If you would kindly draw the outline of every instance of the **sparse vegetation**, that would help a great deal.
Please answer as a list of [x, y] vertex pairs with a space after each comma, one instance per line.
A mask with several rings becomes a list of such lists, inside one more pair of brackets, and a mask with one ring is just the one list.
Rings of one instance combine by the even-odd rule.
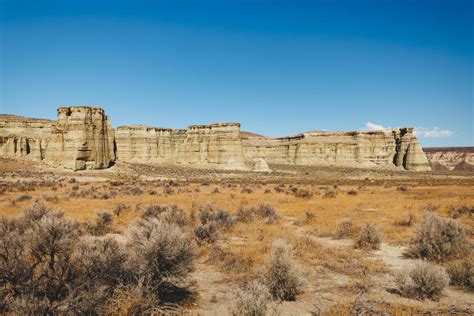
[[89, 234], [96, 236], [100, 236], [106, 234], [110, 230], [112, 222], [112, 216], [109, 212], [105, 211], [100, 211], [96, 213], [96, 217], [94, 221], [89, 221], [86, 223], [86, 227]]
[[[1, 311], [6, 313], [33, 314], [102, 314], [118, 297], [123, 288], [140, 288], [142, 306], [149, 310], [157, 310], [168, 303], [160, 293], [167, 293], [174, 288], [185, 286], [185, 280], [192, 268], [194, 253], [193, 242], [177, 226], [153, 219], [147, 220], [139, 219], [130, 225], [124, 236], [127, 243], [125, 248], [113, 237], [98, 237], [84, 234], [78, 223], [65, 217], [62, 213], [49, 211], [40, 201], [24, 210], [23, 215], [12, 219], [0, 217], [0, 239], [3, 251], [0, 256]], [[99, 213], [97, 222], [107, 223], [112, 215], [105, 213]], [[134, 308], [129, 308], [126, 313], [133, 312]]]
[[355, 244], [356, 248], [368, 250], [374, 250], [379, 249], [382, 240], [381, 238], [380, 229], [372, 224], [373, 223], [368, 222], [363, 228], [360, 233], [357, 239]]
[[212, 221], [205, 224], [201, 224], [197, 226], [194, 230], [194, 233], [196, 238], [198, 242], [211, 243], [215, 242], [216, 241], [218, 236], [218, 232], [217, 223], [213, 221]]
[[466, 237], [466, 231], [462, 224], [456, 220], [441, 217], [434, 213], [429, 213], [423, 217], [422, 221], [417, 228], [410, 242], [408, 253], [411, 257], [424, 258], [431, 260], [444, 260], [450, 258], [455, 258], [465, 256], [469, 250], [469, 243]]
[[302, 277], [299, 265], [294, 257], [293, 250], [287, 243], [282, 240], [276, 240], [272, 245], [270, 252], [270, 257], [265, 270], [264, 278], [264, 282], [267, 286], [273, 298], [277, 300], [295, 300], [297, 296], [302, 292]]
[[404, 271], [395, 275], [395, 278], [399, 293], [403, 296], [411, 298], [415, 297], [422, 299], [428, 298], [431, 299], [437, 299], [441, 296], [443, 289], [449, 284], [449, 277], [443, 268], [430, 263], [421, 261], [409, 272]]
[[338, 224], [336, 228], [335, 236], [339, 239], [351, 237], [354, 233], [355, 228], [353, 223], [351, 219], [349, 218], [343, 218]]
[[237, 289], [233, 293], [233, 301], [231, 307], [231, 314], [235, 316], [262, 316], [266, 315], [268, 308], [268, 303], [271, 297], [268, 291], [267, 287], [258, 281], [254, 280], [245, 284]]
[[456, 260], [450, 263], [447, 268], [447, 272], [450, 277], [450, 283], [453, 285], [462, 286], [474, 291], [474, 256], [470, 256], [461, 260]]
[[261, 204], [257, 210], [257, 213], [260, 217], [265, 218], [267, 219], [267, 223], [272, 223], [278, 219], [278, 214], [276, 210], [270, 203], [266, 202], [265, 202]]
[[[323, 178], [326, 168], [283, 167], [275, 163], [272, 174], [238, 172], [183, 169], [168, 167], [125, 165], [117, 164], [112, 171], [68, 173], [78, 180], [71, 184], [67, 176], [43, 173], [36, 181], [31, 171], [4, 175], [10, 180], [0, 182], [0, 208], [4, 217], [0, 219], [0, 258], [9, 249], [6, 262], [0, 259], [0, 314], [134, 315], [149, 314], [221, 314], [227, 311], [236, 315], [256, 314], [304, 314], [359, 313], [375, 314], [472, 313], [470, 298], [472, 291], [472, 216], [473, 195], [468, 177], [449, 178], [444, 174], [436, 179], [426, 172], [421, 176], [389, 169], [390, 179], [374, 171], [366, 181], [364, 171], [340, 170], [337, 178]], [[440, 302], [419, 303], [418, 299], [428, 299], [437, 283], [433, 281], [419, 290], [410, 275], [413, 261], [402, 256], [418, 231], [427, 212], [433, 212], [444, 220], [456, 219], [465, 230], [464, 252], [441, 259], [429, 259], [444, 267], [451, 280], [445, 294], [433, 294], [431, 299], [442, 298]], [[293, 300], [282, 302], [270, 292], [269, 271], [273, 242], [283, 238], [293, 251], [291, 267], [299, 267], [299, 292]], [[60, 251], [55, 258], [54, 271], [50, 271], [48, 258], [42, 258], [38, 268], [32, 269], [32, 240], [36, 237], [37, 225], [62, 209], [63, 215], [53, 216], [55, 222], [72, 222], [67, 232], [75, 237], [62, 236], [55, 243]], [[382, 250], [370, 253], [352, 248], [352, 238], [355, 245], [367, 222], [384, 234]], [[173, 278], [174, 271], [164, 269], [164, 278], [156, 277], [149, 269], [174, 264], [189, 255], [195, 259]], [[182, 249], [184, 244], [167, 227], [174, 227], [193, 250], [149, 250], [151, 254], [169, 259], [145, 260], [144, 249], [176, 247]], [[129, 233], [132, 226], [149, 236], [160, 232], [171, 237], [149, 240], [139, 234], [134, 242], [142, 246], [131, 247]], [[392, 283], [395, 270], [407, 271], [404, 283]], [[280, 284], [290, 284], [286, 269], [276, 269], [283, 275]], [[14, 199], [23, 194], [31, 195], [31, 199], [13, 204]], [[407, 193], [396, 189], [404, 182], [410, 189]], [[310, 198], [297, 195], [304, 190], [315, 194]], [[325, 191], [335, 192], [335, 198], [325, 198]], [[172, 194], [164, 195], [164, 186], [171, 188]], [[456, 235], [440, 231], [443, 238]], [[150, 222], [162, 223], [150, 230]], [[101, 218], [99, 212], [113, 214]], [[394, 291], [409, 297], [401, 299]], [[106, 177], [117, 179], [104, 183]], [[248, 187], [252, 193], [241, 192]], [[127, 173], [130, 167], [137, 173]]]

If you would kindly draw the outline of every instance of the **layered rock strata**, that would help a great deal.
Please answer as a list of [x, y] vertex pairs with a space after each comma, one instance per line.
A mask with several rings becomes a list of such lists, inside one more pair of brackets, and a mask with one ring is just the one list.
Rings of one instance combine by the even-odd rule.
[[113, 143], [113, 132], [109, 120], [102, 108], [80, 106], [78, 107], [60, 107], [57, 111], [58, 118], [56, 122], [47, 120], [31, 119], [4, 115], [0, 116], [0, 157], [15, 158], [24, 157], [43, 161], [54, 167], [63, 167], [74, 170], [108, 168], [115, 159]]
[[309, 132], [290, 137], [272, 138], [240, 131], [240, 123], [221, 123], [206, 125], [193, 125], [185, 129], [175, 129], [141, 126], [143, 125], [124, 126], [113, 129], [103, 109], [95, 107], [59, 107], [57, 121], [29, 119], [6, 115], [0, 116], [0, 157], [18, 158], [25, 157], [74, 170], [107, 168], [116, 160], [135, 163], [177, 164], [197, 167], [236, 170], [270, 171], [268, 164], [306, 165], [327, 165], [357, 167], [399, 167], [407, 170], [422, 171], [431, 170], [428, 161], [411, 128], [400, 128], [375, 131], [339, 132]]
[[193, 125], [185, 129], [174, 129], [140, 126], [123, 126], [115, 129], [115, 139], [117, 151], [117, 159], [121, 161], [133, 162], [169, 163], [184, 164], [199, 167], [204, 167], [224, 169], [245, 169], [242, 144], [240, 136], [240, 123], [219, 123], [208, 125]]
[[433, 170], [465, 171], [474, 172], [474, 147], [440, 147], [436, 148], [425, 148], [424, 151], [428, 159]]
[[244, 137], [244, 156], [246, 160], [262, 158], [268, 163], [302, 165], [329, 165], [355, 167], [387, 167], [394, 166], [416, 171], [425, 171], [430, 170], [428, 162], [411, 128], [399, 128], [376, 131], [334, 132], [309, 132], [290, 137], [278, 138], [269, 138], [249, 135]]

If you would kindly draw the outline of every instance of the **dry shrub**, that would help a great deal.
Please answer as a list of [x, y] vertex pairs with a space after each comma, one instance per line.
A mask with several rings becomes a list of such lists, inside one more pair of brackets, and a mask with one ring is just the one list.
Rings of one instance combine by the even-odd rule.
[[171, 205], [166, 207], [166, 210], [162, 213], [161, 214], [160, 219], [166, 222], [174, 224], [178, 226], [182, 227], [186, 226], [189, 222], [189, 221], [184, 210], [185, 209], [183, 209], [176, 205]]
[[415, 221], [415, 217], [414, 213], [410, 211], [407, 216], [407, 219], [396, 222], [396, 225], [400, 226], [411, 227]]
[[395, 275], [395, 279], [399, 293], [403, 296], [411, 298], [414, 297], [422, 299], [428, 298], [431, 299], [437, 299], [441, 296], [443, 289], [449, 284], [449, 277], [443, 268], [427, 262], [421, 261], [409, 272], [400, 272]]
[[160, 314], [161, 310], [159, 305], [160, 301], [157, 293], [148, 292], [142, 285], [122, 285], [117, 288], [106, 306], [103, 307], [101, 311], [105, 315], [159, 315], [164, 314], [164, 312]]
[[[62, 213], [55, 213], [48, 211], [40, 201], [31, 206], [26, 208], [21, 216], [11, 219], [0, 216], [0, 312], [10, 314], [32, 315], [80, 314], [89, 315], [106, 314], [106, 305], [119, 306], [123, 303], [114, 301], [121, 288], [140, 289], [141, 299], [136, 305], [143, 307], [147, 311], [157, 310], [166, 304], [168, 298], [175, 298], [180, 295], [169, 295], [170, 291], [183, 284], [191, 269], [194, 256], [194, 245], [191, 239], [175, 225], [154, 220], [138, 219], [127, 229], [125, 237], [100, 237], [84, 235], [77, 222], [65, 218]], [[126, 239], [126, 247], [118, 241]], [[132, 312], [140, 309], [128, 310]]]
[[28, 194], [22, 194], [18, 196], [14, 199], [14, 202], [20, 202], [27, 201], [32, 199], [32, 196]]
[[112, 214], [106, 211], [100, 211], [96, 213], [96, 217], [94, 221], [90, 221], [86, 222], [86, 229], [88, 233], [95, 236], [99, 236], [104, 235], [110, 231], [112, 224]]
[[264, 316], [266, 313], [268, 308], [268, 304], [271, 297], [269, 292], [266, 286], [258, 281], [254, 280], [247, 283], [237, 289], [233, 293], [233, 300], [230, 309], [231, 314], [235, 316]]
[[278, 215], [276, 210], [270, 203], [266, 202], [265, 202], [261, 204], [257, 210], [257, 213], [260, 217], [265, 218], [267, 219], [267, 223], [272, 223], [278, 219]]
[[274, 189], [276, 192], [281, 193], [285, 191], [285, 185], [281, 184], [276, 186], [275, 185]]
[[354, 196], [358, 194], [358, 191], [354, 189], [349, 189], [351, 190], [347, 191], [347, 194], [350, 195]]
[[199, 218], [202, 224], [204, 225], [211, 222], [215, 222], [218, 226], [229, 227], [234, 224], [234, 219], [228, 211], [224, 210], [220, 210], [216, 211], [212, 206], [212, 205], [208, 203], [200, 207], [199, 212]]
[[293, 249], [287, 243], [281, 240], [274, 241], [270, 250], [270, 257], [265, 268], [264, 278], [264, 282], [267, 286], [273, 298], [279, 300], [291, 301], [296, 299], [297, 295], [302, 294], [302, 274], [298, 263], [293, 253]]
[[463, 205], [459, 206], [452, 206], [449, 210], [448, 214], [451, 218], [456, 219], [466, 214], [471, 216], [474, 215], [474, 206], [470, 206], [470, 207]]
[[116, 205], [113, 211], [113, 212], [117, 217], [121, 215], [124, 211], [128, 209], [129, 207], [123, 203], [120, 203]]
[[328, 188], [323, 195], [323, 198], [336, 198], [337, 196], [337, 189], [330, 189]]
[[200, 243], [213, 243], [217, 240], [218, 236], [217, 222], [212, 221], [205, 224], [198, 225], [194, 230], [195, 237], [199, 244]]
[[306, 189], [297, 189], [295, 193], [294, 191], [294, 195], [299, 198], [310, 198], [314, 196], [313, 192]]
[[469, 257], [461, 260], [457, 260], [449, 264], [447, 268], [447, 272], [450, 277], [450, 284], [455, 285], [466, 287], [472, 291], [474, 290], [474, 255]]
[[129, 250], [130, 259], [129, 261], [130, 269], [137, 280], [141, 280], [142, 284], [153, 291], [159, 290], [162, 286], [167, 285], [179, 286], [185, 279], [192, 269], [192, 263], [195, 255], [194, 244], [190, 238], [177, 226], [154, 219], [145, 220], [141, 219], [137, 219], [129, 227], [125, 233], [127, 237], [127, 247]]
[[253, 193], [253, 189], [249, 188], [250, 187], [246, 187], [242, 189], [241, 192], [242, 193], [250, 194]]
[[429, 260], [442, 260], [450, 258], [460, 257], [466, 254], [469, 250], [468, 248], [469, 242], [466, 237], [466, 231], [462, 224], [456, 220], [440, 217], [434, 213], [429, 213], [424, 216], [422, 221], [417, 228], [409, 244], [408, 255], [412, 257], [421, 258], [425, 258]]
[[401, 192], [405, 192], [409, 191], [409, 186], [404, 184], [405, 185], [401, 185], [396, 189]]
[[170, 205], [161, 206], [157, 204], [151, 204], [146, 206], [142, 213], [141, 217], [147, 219], [155, 218], [166, 222], [175, 224], [183, 228], [189, 222], [184, 210], [178, 206], [174, 204]]
[[51, 213], [40, 203], [35, 203], [32, 207], [28, 208], [22, 216], [14, 219], [2, 218], [0, 228], [0, 238], [2, 245], [2, 249], [0, 253], [0, 282], [3, 287], [0, 298], [3, 302], [6, 297], [10, 298], [7, 309], [23, 314], [32, 314], [44, 311], [51, 313], [53, 302], [63, 300], [67, 297], [73, 275], [71, 267], [71, 254], [79, 233], [79, 225], [75, 222], [65, 218], [62, 213]]
[[252, 221], [256, 212], [256, 209], [253, 207], [248, 208], [244, 207], [239, 207], [235, 215], [236, 219], [236, 221], [243, 222], [247, 223]]
[[381, 238], [380, 229], [372, 224], [373, 223], [368, 222], [364, 227], [360, 233], [355, 243], [355, 247], [361, 249], [370, 250], [374, 250], [379, 249], [382, 240]]
[[305, 213], [305, 217], [304, 221], [305, 225], [307, 223], [313, 222], [315, 220], [316, 216], [314, 212], [310, 211], [306, 211]]
[[349, 218], [342, 218], [337, 225], [335, 234], [336, 238], [341, 239], [347, 238], [351, 237], [354, 233], [355, 228], [353, 223], [351, 219]]

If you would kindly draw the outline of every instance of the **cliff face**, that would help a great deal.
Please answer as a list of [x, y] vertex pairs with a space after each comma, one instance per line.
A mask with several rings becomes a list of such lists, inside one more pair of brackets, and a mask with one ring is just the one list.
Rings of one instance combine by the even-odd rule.
[[428, 159], [433, 170], [446, 170], [463, 171], [467, 171], [474, 172], [474, 147], [453, 147], [455, 148], [447, 147], [439, 147], [437, 148], [425, 148], [424, 151]]
[[109, 167], [111, 163], [115, 158], [113, 148], [113, 132], [108, 119], [103, 110], [99, 108], [81, 106], [79, 107], [62, 107], [58, 109], [58, 122], [43, 120], [22, 118], [5, 115], [0, 117], [0, 157], [15, 158], [24, 157], [42, 161], [54, 167], [59, 166], [74, 170], [91, 169], [97, 169]]
[[139, 126], [128, 126], [118, 127], [115, 131], [115, 139], [117, 150], [117, 159], [128, 162], [141, 162], [186, 164], [201, 167], [206, 167], [222, 169], [245, 169], [242, 144], [240, 136], [240, 123], [220, 123], [208, 125], [194, 125], [186, 129], [170, 129]]
[[410, 127], [400, 129], [390, 129], [378, 131], [336, 132], [308, 132], [291, 137], [279, 138], [267, 138], [255, 136], [244, 137], [244, 156], [246, 160], [263, 158], [269, 163], [304, 165], [335, 165], [353, 167], [386, 167], [394, 165], [408, 170], [423, 171], [430, 170], [428, 162]]
[[193, 125], [185, 129], [174, 129], [140, 126], [124, 126], [112, 129], [109, 120], [103, 109], [95, 107], [59, 107], [57, 122], [47, 120], [29, 119], [6, 115], [0, 115], [0, 157], [18, 158], [23, 157], [44, 161], [53, 166], [61, 166], [74, 170], [108, 168], [114, 160], [127, 162], [167, 164], [178, 164], [206, 168], [241, 170], [269, 171], [267, 163], [274, 164], [309, 165], [329, 165], [359, 167], [400, 167], [408, 170], [421, 171], [431, 170], [428, 161], [411, 128], [404, 128], [365, 132], [309, 132], [290, 137], [278, 138], [267, 138], [256, 134], [241, 132], [239, 123], [221, 123], [206, 125]]
[[115, 160], [113, 141], [113, 130], [107, 117], [103, 109], [95, 107], [82, 107], [62, 107], [58, 109], [57, 114], [58, 114], [57, 127], [53, 134], [54, 144], [49, 152], [56, 157], [64, 167], [75, 170], [90, 169], [99, 169], [109, 167], [111, 161]]
[[30, 157], [37, 160], [41, 160], [44, 159], [46, 148], [48, 146], [49, 140], [55, 127], [55, 122], [53, 121], [37, 119], [31, 119], [8, 115], [0, 115], [0, 157], [16, 158], [25, 157]]

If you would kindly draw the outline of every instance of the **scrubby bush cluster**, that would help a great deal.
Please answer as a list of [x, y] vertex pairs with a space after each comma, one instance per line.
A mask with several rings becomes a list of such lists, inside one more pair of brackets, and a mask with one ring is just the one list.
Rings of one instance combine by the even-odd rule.
[[[137, 220], [121, 235], [92, 236], [87, 228], [70, 219], [64, 217], [63, 213], [49, 211], [41, 202], [36, 202], [33, 206], [26, 208], [20, 216], [12, 219], [0, 217], [0, 313], [10, 313], [22, 315], [71, 314], [104, 314], [109, 306], [127, 306], [133, 296], [134, 302], [124, 312], [124, 314], [156, 310], [167, 304], [166, 293], [184, 287], [186, 278], [192, 267], [194, 248], [192, 240], [177, 226], [154, 218]], [[108, 221], [107, 216], [100, 215], [101, 220]]]
[[294, 255], [292, 248], [288, 244], [282, 240], [274, 241], [270, 250], [270, 257], [266, 267], [265, 266], [264, 282], [267, 286], [273, 298], [279, 300], [295, 300], [297, 295], [301, 293], [303, 282], [302, 273]]
[[277, 220], [279, 216], [278, 215], [277, 211], [270, 203], [266, 202], [264, 202], [259, 206], [257, 210], [257, 214], [261, 217], [267, 219], [267, 223], [272, 223]]
[[262, 316], [266, 315], [268, 308], [268, 303], [271, 297], [269, 292], [266, 286], [258, 281], [254, 280], [243, 285], [237, 289], [233, 293], [233, 301], [231, 307], [231, 314], [234, 316]]
[[205, 204], [199, 208], [199, 212], [198, 216], [201, 223], [195, 227], [194, 232], [196, 238], [198, 242], [203, 243], [212, 243], [216, 241], [218, 237], [218, 232], [219, 228], [229, 228], [234, 224], [235, 220], [233, 216], [229, 212], [225, 210], [215, 210], [211, 204]]
[[86, 224], [86, 228], [88, 233], [92, 235], [99, 236], [104, 235], [109, 232], [110, 232], [110, 228], [112, 224], [112, 216], [109, 212], [105, 211], [100, 211], [96, 213], [96, 217], [94, 221], [88, 221]]
[[374, 250], [379, 249], [381, 244], [382, 240], [380, 232], [380, 229], [369, 222], [363, 228], [355, 242], [356, 248], [368, 250]]
[[395, 279], [399, 293], [403, 296], [412, 298], [415, 297], [422, 299], [428, 298], [431, 299], [437, 299], [441, 296], [443, 289], [449, 284], [449, 276], [443, 268], [427, 262], [422, 261], [415, 266], [410, 272], [401, 272], [395, 275]]
[[434, 213], [427, 213], [423, 218], [410, 242], [409, 246], [408, 255], [412, 257], [423, 258], [430, 260], [442, 260], [450, 258], [461, 257], [465, 255], [469, 250], [469, 243], [466, 236], [466, 230], [459, 221], [447, 218], [443, 218]]
[[460, 260], [456, 260], [449, 264], [447, 268], [447, 272], [450, 277], [450, 284], [455, 285], [462, 286], [474, 291], [474, 256], [473, 256]]
[[336, 238], [340, 239], [347, 238], [351, 237], [354, 233], [355, 228], [353, 223], [351, 219], [349, 218], [342, 218], [337, 225], [335, 235]]

